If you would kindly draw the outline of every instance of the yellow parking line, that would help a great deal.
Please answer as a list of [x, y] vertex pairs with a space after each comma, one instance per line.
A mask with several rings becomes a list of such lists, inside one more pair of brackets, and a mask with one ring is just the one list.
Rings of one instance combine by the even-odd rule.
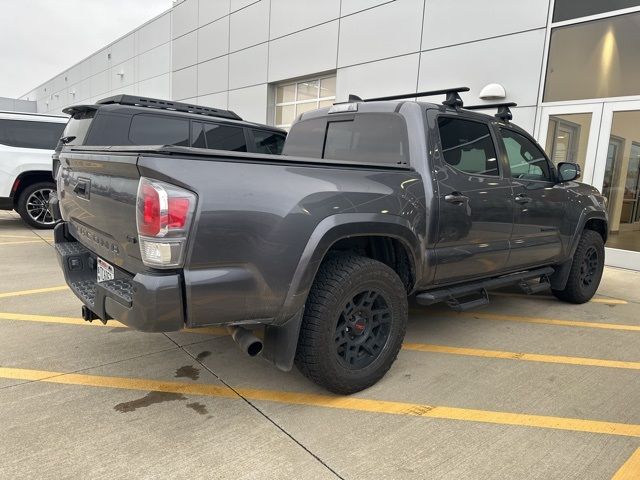
[[[20, 235], [4, 234], [0, 233], [0, 238], [15, 238], [30, 239], [39, 238], [36, 234], [32, 235]], [[49, 240], [53, 240], [52, 236]]]
[[17, 241], [1, 242], [0, 241], [0, 245], [17, 245], [35, 243], [41, 243], [45, 245], [50, 245], [45, 241], [41, 239], [40, 239], [38, 240]]
[[[430, 405], [316, 394], [246, 388], [239, 388], [235, 391], [243, 397], [250, 400], [363, 412], [379, 413], [418, 417], [532, 427], [623, 436], [640, 437], [640, 425], [572, 418], [546, 416]], [[235, 399], [240, 399], [233, 391], [225, 387], [214, 385], [135, 378], [66, 373], [12, 368], [0, 368], [0, 378], [39, 381], [50, 383], [145, 391], [156, 391]]]
[[614, 475], [611, 480], [640, 480], [640, 448], [638, 448], [631, 456]]
[[[74, 317], [55, 316], [47, 315], [37, 315], [14, 313], [0, 312], [0, 320], [26, 321], [33, 322], [63, 324], [83, 326], [96, 326], [118, 328], [128, 328], [127, 326], [115, 320], [109, 320], [106, 325], [99, 320], [95, 320], [90, 323], [80, 318]], [[216, 335], [224, 335], [228, 334], [227, 328], [217, 327], [201, 327], [203, 328], [186, 329], [182, 330], [183, 332]]]
[[[407, 342], [402, 345], [403, 350], [448, 354], [487, 358], [506, 359], [535, 362], [587, 366], [591, 366], [623, 369], [640, 370], [640, 362], [622, 361], [592, 358], [503, 351], [429, 344]], [[0, 320], [26, 321], [84, 326], [93, 325], [117, 328], [129, 328], [116, 320], [110, 320], [106, 326], [98, 320], [91, 323], [75, 317], [65, 317], [45, 315], [35, 315], [0, 312]], [[224, 336], [228, 335], [227, 329], [222, 327], [185, 328], [182, 332], [205, 335], [211, 335]]]
[[[524, 298], [537, 299], [552, 300], [557, 301], [556, 297], [549, 295], [530, 295], [518, 293], [506, 292], [490, 292], [490, 295], [509, 297]], [[613, 305], [624, 305], [628, 304], [628, 301], [621, 299], [605, 297], [595, 297], [590, 300], [590, 303], [597, 303]]]
[[403, 343], [403, 350], [440, 353], [478, 357], [516, 360], [536, 362], [575, 365], [593, 366], [626, 369], [640, 370], [640, 362], [632, 362], [590, 358], [539, 354], [489, 350], [438, 345], [414, 343]]
[[68, 290], [68, 286], [64, 285], [64, 286], [51, 287], [19, 291], [0, 293], [0, 298], [5, 298], [19, 296], [35, 294], [42, 293], [54, 292], [59, 291]]
[[[469, 318], [498, 321], [507, 321], [521, 323], [528, 323], [549, 325], [590, 328], [611, 330], [640, 331], [640, 325], [619, 324], [598, 322], [592, 322], [535, 317], [477, 312], [468, 312], [452, 313], [439, 311], [432, 314], [442, 317], [455, 318]], [[429, 310], [417, 309], [411, 309], [410, 314], [422, 314], [429, 313]]]
[[28, 321], [33, 322], [78, 325], [82, 326], [87, 325], [105, 326], [119, 328], [129, 328], [123, 324], [115, 320], [110, 320], [108, 324], [104, 325], [101, 321], [97, 320], [91, 323], [87, 322], [80, 318], [74, 317], [55, 316], [45, 315], [35, 315], [15, 313], [10, 313], [0, 312], [0, 320]]

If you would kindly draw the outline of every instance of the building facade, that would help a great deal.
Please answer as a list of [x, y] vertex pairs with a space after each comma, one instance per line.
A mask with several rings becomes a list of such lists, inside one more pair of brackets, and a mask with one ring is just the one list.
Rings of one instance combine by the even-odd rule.
[[607, 256], [609, 264], [640, 269], [640, 47], [640, 0], [348, 0], [185, 0], [20, 98], [36, 102], [38, 112], [57, 113], [67, 105], [93, 102], [118, 93], [170, 99], [234, 110], [245, 119], [288, 127], [299, 113], [347, 99], [349, 93], [365, 97], [414, 92], [453, 86], [468, 86], [471, 90], [462, 96], [467, 104], [481, 103], [480, 93], [487, 84], [498, 83], [507, 91], [504, 100], [516, 102], [514, 121], [534, 134], [555, 162], [574, 161], [582, 165], [583, 181], [595, 185], [607, 195], [611, 227]]

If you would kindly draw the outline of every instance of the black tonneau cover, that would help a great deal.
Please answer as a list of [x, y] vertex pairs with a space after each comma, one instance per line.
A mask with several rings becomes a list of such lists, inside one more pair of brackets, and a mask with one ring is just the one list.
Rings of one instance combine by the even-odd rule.
[[407, 164], [368, 162], [359, 162], [313, 158], [309, 157], [295, 157], [291, 156], [263, 154], [248, 152], [237, 152], [221, 150], [204, 149], [184, 146], [162, 145], [153, 145], [151, 146], [72, 146], [64, 147], [64, 151], [71, 153], [108, 153], [122, 155], [167, 155], [203, 157], [211, 157], [217, 161], [259, 162], [263, 163], [294, 164], [305, 164], [319, 166], [327, 165], [343, 167], [366, 168], [404, 170], [411, 171], [415, 169]]

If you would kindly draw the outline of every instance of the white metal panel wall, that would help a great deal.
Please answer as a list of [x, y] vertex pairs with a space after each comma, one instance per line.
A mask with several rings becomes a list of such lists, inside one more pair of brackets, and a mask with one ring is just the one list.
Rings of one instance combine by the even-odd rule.
[[339, 23], [337, 20], [315, 27], [311, 28], [271, 41], [269, 47], [269, 82], [275, 82], [291, 78], [307, 75], [311, 72], [316, 73], [335, 69], [337, 56]]
[[193, 65], [193, 66], [173, 72], [172, 81], [172, 93], [171, 98], [177, 100], [181, 100], [197, 96], [197, 66]]
[[229, 47], [231, 52], [237, 51], [252, 46], [268, 41], [269, 29], [269, 10], [270, 4], [269, 0], [261, 0], [231, 14], [229, 19], [230, 23]]
[[191, 66], [197, 63], [198, 37], [196, 30], [174, 39], [172, 43], [172, 48], [173, 70], [179, 70], [186, 67]]
[[198, 23], [200, 27], [228, 15], [230, 10], [230, 0], [199, 0], [199, 8]]
[[471, 88], [470, 92], [463, 94], [463, 98], [469, 103], [479, 103], [478, 96], [483, 86], [496, 82], [504, 86], [507, 93], [507, 100], [516, 102], [522, 106], [536, 105], [545, 38], [545, 30], [541, 29], [518, 34], [500, 37], [446, 48], [422, 52], [418, 86], [419, 91], [442, 88], [449, 86], [467, 86]]
[[172, 11], [172, 38], [176, 38], [194, 30], [198, 27], [198, 0], [185, 0], [175, 6]]
[[419, 51], [422, 26], [422, 17], [424, 0], [397, 0], [341, 19], [338, 60], [338, 66], [348, 66], [415, 52]]
[[202, 62], [214, 58], [227, 54], [229, 51], [229, 17], [225, 17], [201, 27], [198, 31], [197, 46], [197, 52], [198, 62]]
[[272, 0], [271, 3], [269, 39], [274, 39], [330, 21], [339, 18], [340, 14], [340, 0]]
[[268, 45], [265, 43], [252, 47], [230, 54], [229, 59], [229, 89], [235, 89], [267, 82], [268, 55]]
[[257, 122], [266, 123], [267, 119], [268, 89], [267, 83], [255, 86], [236, 90], [229, 91], [228, 96], [228, 108], [234, 111], [243, 118], [252, 120]]
[[467, 0], [445, 1], [427, 1], [427, 10], [424, 16], [424, 26], [422, 42], [422, 50], [431, 49], [515, 33], [538, 28], [546, 27], [549, 0]]
[[198, 75], [197, 90], [198, 96], [202, 96], [228, 90], [229, 70], [229, 56], [224, 56], [199, 64], [198, 67]]
[[351, 67], [341, 68], [337, 71], [336, 100], [341, 101], [346, 101], [349, 94], [354, 94], [364, 98], [371, 98], [380, 96], [411, 92], [415, 91], [418, 72], [419, 54], [416, 53], [375, 62], [372, 62]]

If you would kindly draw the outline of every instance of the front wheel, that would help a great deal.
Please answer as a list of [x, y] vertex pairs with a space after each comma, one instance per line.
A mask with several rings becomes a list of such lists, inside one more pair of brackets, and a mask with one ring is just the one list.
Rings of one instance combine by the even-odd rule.
[[48, 229], [53, 228], [55, 224], [55, 220], [51, 211], [49, 203], [50, 196], [57, 186], [52, 182], [38, 182], [26, 187], [19, 196], [16, 209], [24, 221], [32, 227], [39, 229]]
[[604, 241], [600, 234], [591, 230], [585, 230], [583, 232], [574, 255], [568, 279], [565, 288], [561, 290], [552, 290], [553, 294], [559, 299], [567, 302], [579, 304], [588, 302], [595, 294], [600, 283], [604, 267]]
[[369, 387], [382, 378], [396, 359], [405, 334], [408, 314], [407, 292], [399, 276], [388, 266], [376, 260], [351, 254], [335, 254], [324, 261], [319, 270], [307, 300], [296, 353], [296, 365], [303, 374], [316, 383], [335, 393], [351, 394]]

